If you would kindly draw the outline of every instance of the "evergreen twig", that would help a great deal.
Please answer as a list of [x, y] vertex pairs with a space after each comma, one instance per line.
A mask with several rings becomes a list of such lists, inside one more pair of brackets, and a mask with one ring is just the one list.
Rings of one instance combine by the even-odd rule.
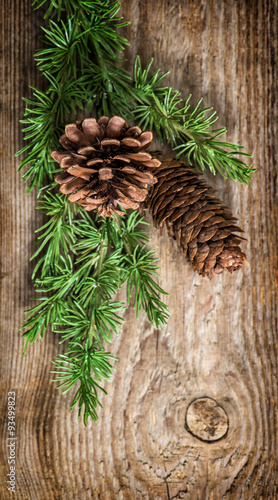
[[[115, 295], [127, 281], [127, 303], [131, 302], [133, 289], [135, 289], [134, 306], [138, 314], [141, 309], [145, 309], [149, 319], [158, 328], [168, 320], [167, 306], [160, 299], [160, 295], [165, 293], [154, 281], [157, 269], [152, 251], [148, 251], [145, 247], [149, 240], [147, 233], [143, 228], [144, 223], [136, 211], [120, 218], [93, 221], [81, 207], [76, 214], [70, 203], [60, 193], [43, 195], [39, 209], [51, 216], [48, 222], [40, 229], [44, 231], [40, 240], [40, 246], [34, 255], [38, 256], [43, 253], [34, 270], [34, 275], [40, 273], [40, 277], [35, 279], [36, 291], [41, 294], [38, 304], [28, 311], [23, 336], [26, 341], [24, 353], [28, 344], [34, 342], [39, 336], [42, 340], [48, 327], [61, 335], [61, 342], [67, 342], [67, 352], [55, 359], [57, 380], [64, 380], [63, 384], [59, 386], [68, 389], [74, 385], [73, 380], [80, 385], [72, 404], [78, 403], [79, 413], [84, 405], [84, 423], [87, 424], [88, 416], [96, 419], [96, 408], [100, 403], [97, 394], [99, 382], [89, 376], [89, 370], [98, 370], [94, 363], [97, 355], [97, 349], [105, 356], [112, 357], [104, 351], [103, 342], [112, 342], [111, 333], [117, 333], [121, 327], [123, 320], [120, 315], [126, 307], [123, 303], [112, 300]], [[88, 376], [83, 375], [84, 362], [88, 372]], [[90, 361], [88, 366], [88, 349], [90, 353]], [[87, 396], [91, 385], [91, 397]]]
[[62, 343], [66, 343], [66, 352], [55, 359], [55, 375], [64, 393], [78, 385], [71, 406], [77, 405], [79, 417], [82, 413], [85, 426], [90, 418], [97, 420], [97, 407], [101, 406], [98, 390], [104, 391], [101, 380], [111, 380], [112, 368], [110, 361], [117, 359], [104, 350], [104, 343], [111, 342], [113, 333], [117, 333], [122, 326], [125, 304], [115, 300], [115, 294], [126, 284], [127, 304], [133, 300], [137, 315], [144, 309], [150, 321], [158, 328], [167, 322], [168, 315], [167, 308], [160, 298], [165, 293], [157, 283], [157, 268], [154, 252], [146, 247], [149, 240], [143, 221], [136, 212], [105, 220], [91, 217], [84, 209], [70, 204], [65, 196], [57, 192], [53, 185], [55, 167], [50, 155], [51, 150], [59, 148], [58, 140], [63, 132], [65, 124], [71, 121], [79, 108], [90, 113], [94, 107], [99, 116], [119, 114], [129, 120], [137, 120], [142, 128], [153, 129], [161, 142], [169, 143], [192, 164], [243, 182], [249, 182], [252, 169], [236, 156], [242, 149], [238, 146], [218, 140], [225, 129], [212, 130], [217, 118], [212, 108], [205, 108], [200, 100], [192, 110], [188, 98], [184, 101], [179, 92], [161, 84], [168, 73], [160, 74], [160, 69], [151, 74], [152, 59], [144, 70], [138, 56], [135, 61], [133, 75], [122, 69], [121, 64], [128, 41], [117, 30], [127, 24], [118, 15], [121, 2], [105, 0], [33, 0], [35, 8], [44, 7], [47, 24], [43, 29], [44, 47], [36, 52], [35, 58], [38, 68], [45, 78], [45, 91], [31, 87], [33, 98], [25, 99], [26, 107], [22, 123], [27, 145], [16, 154], [27, 154], [20, 164], [19, 170], [27, 168], [22, 178], [29, 183], [27, 191], [37, 187], [39, 191], [47, 189], [38, 207], [49, 219], [39, 230], [38, 247], [32, 258], [37, 260], [32, 277], [40, 297], [37, 304], [28, 311], [24, 327], [25, 348], [39, 337], [43, 338], [48, 328], [60, 335]]
[[[30, 164], [29, 168], [22, 178], [30, 181], [28, 191], [36, 185], [41, 189], [45, 175], [52, 178], [54, 166], [48, 155], [51, 149], [55, 149], [64, 126], [76, 112], [77, 106], [90, 112], [94, 105], [100, 114], [112, 115], [117, 113], [130, 120], [135, 119], [143, 129], [150, 129], [155, 131], [159, 140], [170, 144], [177, 150], [177, 157], [186, 158], [189, 163], [203, 171], [208, 167], [212, 173], [220, 172], [223, 176], [246, 183], [250, 181], [253, 169], [245, 164], [237, 155], [248, 158], [252, 155], [243, 152], [241, 146], [219, 140], [220, 136], [226, 133], [226, 128], [212, 129], [218, 118], [212, 108], [203, 106], [201, 98], [193, 109], [189, 105], [190, 95], [184, 101], [179, 91], [161, 84], [168, 73], [160, 74], [160, 69], [151, 74], [152, 58], [146, 69], [142, 68], [139, 56], [135, 59], [133, 77], [118, 64], [123, 58], [125, 45], [129, 42], [116, 30], [128, 24], [117, 16], [120, 6], [119, 2], [100, 1], [88, 2], [80, 0], [61, 2], [51, 0], [45, 17], [57, 15], [58, 20], [49, 19], [48, 29], [43, 27], [45, 48], [38, 51], [35, 57], [39, 68], [48, 79], [49, 87], [45, 92], [33, 88], [34, 99], [26, 101], [25, 117], [22, 123], [28, 126], [22, 130], [26, 133], [25, 139], [31, 142], [17, 154], [30, 151], [20, 165], [20, 169]], [[59, 18], [64, 11], [67, 17], [66, 23]], [[46, 2], [33, 2], [39, 6]]]

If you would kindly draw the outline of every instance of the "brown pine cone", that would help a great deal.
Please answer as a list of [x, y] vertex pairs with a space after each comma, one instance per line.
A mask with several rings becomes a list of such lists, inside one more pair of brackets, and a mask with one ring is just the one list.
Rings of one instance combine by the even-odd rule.
[[175, 239], [183, 252], [189, 259], [194, 269], [203, 276], [210, 276], [222, 273], [225, 268], [230, 272], [237, 271], [246, 260], [246, 256], [238, 246], [245, 238], [235, 235], [234, 232], [243, 232], [235, 223], [236, 219], [224, 204], [213, 195], [213, 191], [193, 168], [180, 161], [170, 158], [162, 159], [161, 165], [152, 171], [158, 181], [151, 191], [148, 204], [156, 225], [162, 227], [165, 221], [169, 235]]
[[55, 181], [60, 184], [60, 192], [69, 195], [69, 200], [81, 205], [88, 211], [97, 209], [100, 216], [112, 216], [114, 211], [122, 216], [123, 212], [117, 207], [137, 209], [145, 199], [148, 193], [148, 187], [155, 183], [156, 179], [150, 171], [145, 170], [160, 166], [160, 160], [152, 158], [150, 154], [145, 152], [151, 143], [153, 138], [152, 133], [148, 131], [144, 132], [138, 127], [130, 127], [123, 118], [116, 116], [109, 118], [104, 116], [97, 120], [90, 118], [67, 125], [65, 129], [65, 134], [59, 139], [66, 152], [54, 151], [50, 154], [54, 160], [58, 162], [64, 171], [55, 176]]

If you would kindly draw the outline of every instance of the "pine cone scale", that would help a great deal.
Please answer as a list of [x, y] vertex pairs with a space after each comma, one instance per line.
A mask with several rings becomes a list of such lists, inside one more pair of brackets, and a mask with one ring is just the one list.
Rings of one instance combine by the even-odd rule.
[[79, 130], [75, 124], [67, 124], [65, 128], [65, 132], [68, 139], [70, 141], [76, 145], [83, 147], [90, 146], [91, 144], [89, 137], [80, 130]]
[[86, 182], [84, 179], [80, 178], [74, 178], [74, 179], [66, 183], [63, 183], [60, 188], [60, 191], [64, 194], [68, 194], [77, 190], [84, 186]]
[[98, 172], [99, 176], [99, 178], [101, 181], [104, 180], [109, 180], [113, 178], [114, 176], [113, 172], [111, 168], [103, 167], [105, 168], [100, 168]]
[[133, 148], [137, 148], [141, 146], [141, 142], [136, 139], [131, 137], [127, 137], [123, 139], [122, 139], [120, 143], [120, 145]]
[[92, 118], [88, 118], [83, 121], [82, 126], [84, 132], [91, 142], [95, 141], [96, 137], [98, 137], [101, 135], [101, 131], [96, 119]]
[[[83, 159], [87, 159], [87, 156], [91, 154], [91, 153], [96, 151], [96, 149], [94, 147], [90, 146], [82, 148], [81, 148], [77, 150], [78, 155], [83, 155], [86, 157]], [[74, 155], [73, 152], [72, 155]]]
[[65, 183], [69, 182], [74, 179], [74, 176], [68, 174], [68, 172], [63, 172], [56, 175], [54, 181], [60, 184], [67, 184]]
[[67, 169], [67, 172], [73, 176], [82, 178], [88, 181], [89, 181], [92, 173], [94, 173], [94, 170], [92, 169], [87, 169], [83, 167], [76, 166], [72, 166]]
[[66, 135], [67, 134], [65, 134], [61, 136], [59, 140], [60, 144], [67, 150], [70, 151], [74, 151], [76, 152], [78, 148], [76, 144], [75, 143], [70, 141]]

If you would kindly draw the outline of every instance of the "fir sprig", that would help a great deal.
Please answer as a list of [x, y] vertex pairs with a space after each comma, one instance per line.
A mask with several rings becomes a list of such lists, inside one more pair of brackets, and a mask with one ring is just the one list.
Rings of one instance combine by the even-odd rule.
[[[29, 151], [28, 155], [21, 163], [20, 168], [30, 165], [23, 177], [30, 182], [28, 191], [36, 185], [41, 188], [45, 177], [51, 178], [53, 174], [53, 163], [49, 158], [49, 152], [56, 147], [64, 126], [76, 112], [77, 108], [86, 108], [89, 113], [94, 105], [100, 114], [110, 115], [119, 114], [130, 120], [135, 119], [142, 128], [154, 130], [162, 143], [169, 143], [177, 150], [177, 157], [183, 157], [192, 165], [204, 171], [207, 167], [212, 173], [220, 172], [223, 176], [246, 183], [250, 181], [253, 169], [245, 164], [242, 158], [251, 156], [242, 151], [242, 147], [219, 139], [226, 132], [226, 128], [212, 129], [218, 117], [213, 109], [202, 105], [202, 98], [192, 109], [189, 103], [190, 95], [184, 101], [179, 91], [169, 87], [161, 85], [168, 72], [161, 74], [160, 69], [151, 74], [152, 59], [146, 68], [142, 68], [139, 56], [135, 59], [133, 76], [121, 68], [119, 64], [124, 54], [124, 47], [128, 42], [117, 30], [126, 25], [117, 15], [120, 7], [120, 2], [99, 1], [87, 2], [79, 0], [62, 2], [52, 0], [46, 14], [46, 18], [56, 13], [58, 20], [49, 19], [43, 40], [47, 47], [36, 52], [36, 60], [39, 68], [48, 79], [49, 87], [45, 92], [34, 88], [34, 99], [26, 100], [27, 104], [23, 124], [28, 126], [24, 129], [26, 140], [31, 142], [17, 154]], [[67, 17], [65, 22], [59, 19], [63, 11]], [[40, 6], [46, 2], [34, 2]]]
[[43, 29], [43, 47], [34, 55], [38, 68], [45, 79], [45, 90], [31, 87], [32, 97], [25, 100], [26, 108], [22, 122], [24, 137], [28, 144], [16, 154], [26, 154], [18, 169], [26, 169], [23, 178], [28, 184], [28, 192], [35, 187], [44, 192], [38, 207], [48, 219], [38, 231], [38, 247], [33, 256], [36, 262], [33, 274], [34, 283], [39, 297], [35, 306], [28, 311], [24, 329], [25, 347], [39, 338], [43, 339], [48, 329], [59, 335], [60, 342], [66, 344], [65, 352], [54, 360], [56, 378], [64, 392], [75, 388], [71, 409], [77, 404], [79, 418], [82, 413], [85, 426], [90, 417], [96, 421], [100, 390], [105, 393], [102, 381], [111, 379], [112, 369], [110, 362], [116, 359], [103, 348], [122, 327], [125, 304], [115, 299], [116, 294], [125, 284], [128, 304], [132, 302], [138, 316], [142, 309], [146, 311], [149, 321], [159, 328], [167, 322], [168, 311], [160, 297], [165, 293], [157, 283], [157, 261], [153, 250], [147, 248], [149, 237], [142, 218], [135, 212], [102, 221], [68, 202], [67, 198], [53, 187], [55, 168], [50, 152], [59, 147], [59, 138], [63, 133], [65, 124], [73, 121], [78, 109], [85, 109], [87, 116], [94, 109], [99, 116], [118, 114], [129, 120], [136, 120], [142, 128], [154, 130], [159, 140], [175, 148], [178, 156], [183, 156], [197, 168], [209, 170], [248, 183], [252, 169], [236, 156], [242, 154], [240, 146], [218, 140], [226, 129], [213, 129], [217, 117], [212, 108], [204, 107], [201, 99], [193, 109], [189, 103], [190, 96], [184, 100], [178, 90], [162, 85], [167, 73], [161, 74], [160, 70], [151, 73], [152, 59], [144, 69], [138, 56], [135, 61], [133, 75], [122, 68], [124, 49], [129, 42], [117, 31], [128, 24], [118, 17], [121, 2], [105, 0], [33, 0], [35, 8], [45, 8], [46, 25]]
[[[52, 217], [43, 227], [39, 247], [35, 255], [45, 252], [45, 260], [41, 256], [34, 271], [41, 276], [35, 279], [36, 291], [40, 294], [39, 303], [28, 311], [23, 336], [26, 341], [24, 353], [28, 344], [34, 342], [38, 337], [43, 338], [48, 328], [60, 335], [63, 342], [67, 342], [70, 350], [56, 361], [56, 372], [63, 378], [66, 365], [66, 390], [74, 385], [73, 380], [80, 384], [73, 401], [78, 404], [79, 412], [84, 404], [84, 423], [88, 421], [88, 414], [96, 420], [96, 406], [100, 404], [94, 378], [85, 377], [81, 367], [86, 366], [88, 353], [84, 346], [94, 344], [94, 356], [89, 360], [92, 371], [97, 347], [106, 356], [103, 343], [112, 342], [112, 333], [117, 334], [123, 323], [122, 315], [126, 307], [124, 303], [112, 299], [127, 281], [127, 303], [132, 302], [138, 314], [141, 309], [145, 309], [149, 320], [158, 328], [168, 320], [167, 306], [161, 301], [160, 296], [166, 293], [156, 284], [157, 269], [153, 252], [146, 249], [146, 244], [149, 240], [141, 217], [135, 212], [120, 218], [98, 220], [94, 222], [82, 208], [75, 210], [62, 194], [48, 194], [43, 196], [38, 209]], [[90, 383], [95, 405], [93, 411], [89, 396], [84, 399], [84, 394], [89, 394]], [[74, 356], [74, 345], [77, 349], [77, 357]]]
[[129, 304], [134, 290], [135, 292], [134, 307], [137, 313], [137, 318], [142, 308], [146, 311], [150, 322], [155, 324], [156, 328], [160, 328], [162, 324], [166, 323], [169, 316], [167, 312], [167, 307], [160, 299], [160, 295], [165, 293], [154, 280], [152, 276], [158, 276], [157, 271], [158, 267], [154, 264], [156, 260], [154, 256], [155, 252], [152, 250], [147, 251], [145, 247], [141, 247], [137, 244], [132, 253], [129, 253], [125, 258], [125, 265], [124, 269], [125, 275], [125, 280], [127, 283], [127, 301]]
[[[123, 54], [124, 47], [128, 41], [116, 31], [125, 25], [117, 15], [120, 7], [120, 2], [99, 1], [87, 2], [81, 0], [51, 1], [44, 17], [57, 16], [58, 20], [48, 19], [48, 28], [43, 28], [45, 48], [38, 51], [35, 57], [38, 67], [45, 77], [48, 86], [45, 91], [30, 87], [33, 92], [33, 99], [24, 99], [27, 104], [22, 122], [24, 126], [23, 131], [28, 144], [18, 152], [17, 156], [27, 152], [27, 156], [20, 163], [19, 170], [29, 165], [22, 178], [29, 182], [28, 193], [37, 185], [40, 190], [46, 180], [53, 180], [54, 164], [50, 157], [50, 151], [58, 148], [59, 140], [65, 126], [77, 112], [77, 108], [91, 110], [95, 104], [103, 114], [113, 114], [122, 106], [126, 106], [125, 92], [130, 88], [132, 80], [123, 69], [115, 70], [115, 61], [119, 61]], [[47, 2], [34, 1], [38, 9]], [[61, 20], [61, 14], [66, 14], [67, 21]]]
[[95, 421], [99, 418], [96, 411], [98, 405], [102, 408], [98, 395], [98, 389], [106, 394], [105, 390], [100, 384], [103, 378], [110, 381], [113, 367], [108, 361], [117, 359], [108, 352], [98, 349], [94, 344], [90, 346], [86, 344], [84, 346], [76, 341], [70, 342], [66, 353], [61, 355], [54, 360], [56, 370], [51, 371], [57, 375], [55, 381], [61, 382], [58, 387], [63, 389], [63, 394], [65, 394], [74, 386], [78, 383], [80, 384], [71, 404], [71, 410], [78, 403], [78, 416], [80, 417], [83, 409], [83, 420], [86, 427], [90, 417]]
[[233, 180], [246, 183], [250, 181], [253, 169], [249, 167], [240, 159], [235, 156], [239, 154], [246, 157], [252, 156], [241, 151], [243, 147], [227, 142], [219, 141], [219, 137], [228, 131], [224, 128], [213, 130], [212, 127], [218, 119], [212, 107], [204, 107], [201, 98], [192, 110], [189, 103], [191, 96], [190, 94], [184, 102], [179, 91], [171, 88], [158, 86], [168, 73], [159, 76], [160, 69], [150, 76], [149, 74], [153, 59], [144, 71], [138, 56], [134, 66], [134, 84], [138, 92], [138, 104], [133, 113], [135, 118], [144, 129], [154, 129], [160, 141], [168, 143], [178, 151], [176, 156], [184, 158], [192, 165], [204, 171], [208, 168], [214, 175], [217, 171], [225, 178], [229, 177]]
[[51, 218], [35, 232], [41, 233], [38, 237], [39, 248], [36, 250], [31, 259], [32, 260], [40, 254], [42, 254], [35, 266], [32, 277], [34, 279], [39, 269], [42, 279], [50, 273], [55, 275], [60, 273], [60, 267], [62, 259], [69, 259], [70, 252], [74, 253], [74, 244], [76, 241], [75, 227], [73, 223], [74, 218], [74, 214], [76, 210], [75, 206], [69, 203], [66, 197], [60, 193], [53, 193], [49, 192], [43, 196], [41, 203], [37, 208]]

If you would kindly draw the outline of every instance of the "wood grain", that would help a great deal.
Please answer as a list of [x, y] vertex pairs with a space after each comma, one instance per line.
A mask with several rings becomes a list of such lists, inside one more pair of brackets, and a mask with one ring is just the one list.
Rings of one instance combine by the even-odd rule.
[[[12, 498], [7, 489], [7, 391], [16, 391], [17, 448], [16, 497], [21, 500], [86, 499], [185, 499], [189, 500], [278, 499], [277, 428], [277, 98], [277, 0], [212, 0], [197, 2], [190, 0], [123, 0], [121, 13], [132, 23], [124, 30], [131, 43], [127, 51], [127, 67], [131, 69], [135, 54], [140, 53], [143, 63], [154, 57], [153, 69], [172, 70], [166, 81], [186, 96], [191, 92], [193, 104], [203, 95], [205, 105], [213, 105], [219, 114], [219, 126], [228, 126], [227, 140], [243, 143], [246, 150], [254, 154], [253, 163], [257, 170], [250, 188], [207, 175], [225, 203], [230, 206], [246, 233], [249, 242], [243, 247], [251, 266], [233, 275], [224, 274], [209, 281], [196, 275], [168, 237], [151, 228], [152, 244], [160, 259], [161, 274], [160, 283], [169, 293], [168, 301], [171, 313], [169, 324], [160, 332], [151, 327], [143, 313], [137, 321], [132, 307], [126, 312], [123, 332], [112, 342], [111, 351], [119, 359], [112, 384], [108, 384], [99, 421], [84, 428], [75, 411], [69, 412], [69, 397], [64, 397], [56, 390], [49, 373], [52, 359], [61, 349], [58, 338], [51, 334], [31, 347], [22, 361], [23, 341], [17, 333], [34, 292], [30, 283], [32, 268], [28, 261], [33, 251], [34, 231], [40, 224], [35, 194], [25, 195], [14, 154], [23, 144], [19, 121], [25, 109], [20, 97], [30, 95], [29, 84], [41, 85], [32, 57], [40, 43], [38, 39], [42, 14], [33, 11], [28, 0], [3, 0], [2, 5], [1, 28], [1, 185], [1, 410], [1, 463], [0, 498]], [[222, 439], [211, 442], [200, 440], [186, 429], [185, 420], [187, 408], [196, 398], [213, 398], [228, 416], [228, 430]]]

